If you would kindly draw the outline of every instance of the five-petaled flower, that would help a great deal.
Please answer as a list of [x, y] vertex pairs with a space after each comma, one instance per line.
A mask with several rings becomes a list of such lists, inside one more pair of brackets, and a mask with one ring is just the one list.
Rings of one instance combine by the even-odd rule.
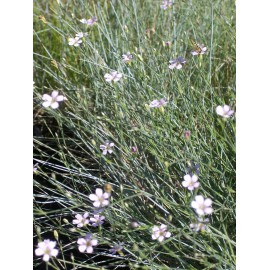
[[165, 10], [170, 7], [172, 6], [173, 2], [172, 0], [164, 0], [163, 2], [162, 0], [162, 5], [160, 5], [161, 9]]
[[155, 225], [152, 229], [152, 239], [154, 240], [158, 239], [159, 242], [162, 242], [165, 238], [169, 238], [171, 235], [171, 233], [169, 232], [167, 232], [167, 226], [163, 224], [162, 223], [160, 227], [156, 226]]
[[86, 33], [80, 32], [76, 34], [76, 37], [81, 38], [88, 36], [88, 33], [84, 32]]
[[188, 174], [184, 176], [184, 181], [182, 183], [183, 186], [187, 188], [187, 189], [191, 191], [194, 190], [194, 189], [199, 187], [200, 183], [198, 181], [198, 176], [196, 174], [192, 175]]
[[206, 53], [207, 49], [207, 47], [206, 47], [202, 44], [196, 44], [196, 48], [194, 48], [191, 52], [192, 55], [200, 55], [198, 54], [202, 55]]
[[81, 41], [80, 37], [76, 36], [75, 38], [69, 38], [69, 45], [77, 47], [81, 44], [79, 43], [82, 43], [82, 39]]
[[124, 63], [128, 63], [131, 62], [132, 58], [132, 54], [129, 53], [131, 52], [127, 52], [127, 53], [122, 55], [122, 60]]
[[89, 225], [89, 219], [86, 219], [89, 217], [89, 213], [84, 213], [83, 215], [79, 214], [76, 214], [75, 217], [77, 219], [75, 219], [71, 222], [76, 225], [77, 225], [78, 228], [80, 228], [87, 225], [88, 223]]
[[80, 246], [78, 248], [80, 252], [92, 253], [93, 251], [93, 246], [97, 246], [98, 242], [98, 240], [97, 239], [93, 239], [91, 234], [87, 234], [84, 238], [80, 238], [77, 240], [77, 244]]
[[68, 100], [62, 95], [58, 95], [59, 92], [54, 90], [51, 95], [51, 96], [47, 94], [44, 94], [42, 98], [45, 101], [41, 104], [45, 107], [47, 107], [51, 106], [51, 108], [55, 109], [59, 107], [59, 102], [66, 100]]
[[34, 250], [36, 251], [35, 252], [36, 256], [43, 256], [43, 260], [47, 262], [48, 262], [51, 256], [57, 257], [56, 256], [58, 255], [58, 251], [59, 250], [55, 249], [56, 243], [56, 241], [44, 240], [43, 242], [39, 242], [38, 244], [38, 248]]
[[212, 200], [208, 198], [206, 199], [202, 198], [204, 197], [200, 195], [196, 195], [198, 196], [195, 196], [195, 201], [192, 201], [191, 206], [191, 207], [195, 209], [196, 213], [200, 216], [207, 215], [211, 214], [213, 211], [212, 206], [211, 208], [212, 202]]
[[115, 82], [119, 81], [122, 77], [122, 74], [117, 72], [118, 71], [113, 71], [110, 73], [108, 73], [104, 75], [104, 77], [107, 82], [111, 82], [111, 81]]
[[158, 108], [163, 106], [167, 104], [169, 102], [165, 99], [163, 98], [159, 100], [154, 100], [150, 103], [149, 107], [154, 108]]
[[97, 188], [95, 194], [90, 194], [89, 197], [92, 202], [93, 200], [93, 206], [96, 207], [101, 207], [109, 205], [109, 201], [110, 193], [104, 192], [103, 194], [103, 190], [101, 188]]
[[228, 118], [233, 115], [234, 112], [235, 111], [231, 110], [230, 106], [226, 105], [222, 106], [217, 106], [216, 111], [217, 114], [225, 118]]
[[105, 220], [105, 216], [94, 215], [94, 217], [91, 217], [90, 220], [92, 222], [92, 226], [95, 227], [96, 227], [103, 224], [105, 222], [102, 220]]
[[181, 69], [186, 62], [187, 62], [186, 59], [185, 59], [182, 57], [178, 57], [177, 59], [171, 60], [168, 62], [170, 63], [169, 68], [172, 69], [176, 68], [177, 69]]
[[198, 221], [197, 223], [191, 223], [190, 226], [191, 229], [196, 232], [201, 231], [205, 231], [206, 229], [206, 224], [209, 223], [209, 219], [207, 218], [204, 219], [200, 217], [199, 216]]
[[80, 22], [82, 22], [84, 24], [88, 24], [86, 25], [92, 26], [97, 22], [97, 18], [96, 17], [92, 17], [92, 18], [87, 20], [83, 18], [83, 19], [80, 20]]
[[114, 143], [113, 143], [109, 141], [105, 141], [105, 144], [104, 145], [100, 145], [100, 149], [103, 151], [102, 154], [105, 155], [107, 154], [107, 151], [110, 155], [113, 151], [112, 148], [114, 147]]

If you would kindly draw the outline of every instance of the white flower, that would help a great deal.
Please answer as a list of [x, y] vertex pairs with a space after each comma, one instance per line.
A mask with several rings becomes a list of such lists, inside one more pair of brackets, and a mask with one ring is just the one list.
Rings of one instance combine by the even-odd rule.
[[67, 39], [69, 40], [69, 43], [68, 44], [72, 46], [78, 47], [82, 41], [80, 38], [81, 37], [76, 36], [75, 38], [71, 38]]
[[158, 108], [163, 106], [167, 104], [169, 102], [165, 101], [167, 100], [163, 98], [159, 100], [154, 100], [150, 103], [149, 107], [154, 108]]
[[207, 215], [212, 213], [213, 211], [212, 206], [211, 208], [212, 202], [212, 200], [208, 198], [206, 199], [202, 198], [204, 197], [200, 195], [196, 195], [198, 196], [195, 196], [195, 201], [192, 201], [191, 206], [193, 208], [194, 208], [199, 216]]
[[90, 234], [89, 234], [84, 237], [86, 238], [80, 238], [77, 240], [77, 244], [80, 246], [78, 248], [80, 252], [92, 253], [93, 251], [93, 246], [97, 246], [98, 242], [96, 239], [92, 239], [92, 235]]
[[196, 232], [201, 231], [205, 231], [206, 229], [206, 224], [209, 223], [209, 219], [207, 217], [206, 219], [198, 218], [198, 223], [192, 223], [190, 224], [190, 228], [192, 228], [192, 230]]
[[125, 63], [129, 63], [132, 59], [132, 54], [131, 56], [130, 52], [126, 52], [128, 53], [122, 55], [122, 61]]
[[110, 197], [110, 193], [104, 192], [103, 194], [103, 190], [99, 188], [97, 188], [95, 194], [90, 194], [89, 197], [91, 201], [94, 201], [93, 205], [95, 206], [93, 207], [101, 207], [109, 205], [109, 201], [108, 198]]
[[80, 228], [87, 225], [89, 223], [89, 219], [87, 219], [89, 215], [88, 213], [84, 213], [83, 217], [81, 214], [76, 214], [75, 217], [76, 219], [73, 220], [72, 223], [77, 225], [78, 228]]
[[51, 95], [51, 96], [47, 94], [44, 94], [42, 98], [45, 102], [44, 102], [41, 104], [45, 107], [47, 107], [51, 106], [51, 108], [55, 109], [59, 107], [59, 102], [66, 100], [68, 100], [62, 95], [58, 95], [58, 91], [53, 91]]
[[82, 22], [84, 24], [88, 24], [86, 25], [92, 26], [97, 22], [97, 18], [96, 17], [92, 17], [92, 19], [87, 19], [89, 20], [84, 19], [84, 18], [79, 21]]
[[193, 50], [191, 52], [192, 55], [196, 55], [200, 54], [202, 55], [206, 53], [207, 49], [207, 47], [206, 47], [202, 44], [196, 44], [196, 48]]
[[152, 235], [152, 239], [154, 240], [158, 239], [159, 242], [162, 242], [165, 238], [169, 238], [171, 235], [171, 233], [169, 232], [167, 232], [167, 226], [163, 224], [162, 223], [160, 227], [156, 226], [155, 225], [152, 229], [153, 234]]
[[103, 224], [105, 222], [102, 220], [105, 220], [105, 216], [94, 215], [94, 217], [91, 217], [90, 220], [93, 224], [91, 225], [95, 227], [96, 227]]
[[42, 256], [43, 254], [43, 260], [47, 262], [48, 262], [51, 256], [52, 256], [56, 257], [58, 254], [58, 250], [54, 248], [56, 246], [56, 242], [55, 241], [45, 240], [43, 242], [39, 242], [38, 244], [38, 248], [36, 249], [35, 250], [35, 255], [38, 256]]
[[114, 147], [114, 143], [107, 141], [105, 141], [105, 145], [100, 145], [100, 149], [103, 150], [102, 154], [105, 155], [107, 154], [107, 152], [110, 154], [113, 152], [112, 147]]
[[168, 62], [170, 63], [169, 68], [172, 69], [176, 68], [177, 69], [181, 69], [186, 62], [187, 62], [186, 59], [185, 59], [182, 57], [178, 57], [177, 59], [171, 60]]
[[111, 82], [112, 81], [116, 82], [120, 80], [122, 78], [122, 74], [117, 72], [118, 71], [113, 71], [110, 73], [105, 74], [105, 76], [104, 77], [107, 82]]
[[184, 182], [183, 180], [182, 185], [192, 191], [193, 190], [199, 186], [199, 182], [197, 182], [198, 180], [198, 176], [195, 174], [191, 176], [192, 175], [188, 174], [184, 176]]
[[86, 33], [80, 32], [76, 34], [76, 37], [81, 38], [88, 36], [88, 33], [84, 32]]
[[221, 106], [217, 106], [216, 109], [216, 113], [221, 116], [225, 118], [228, 118], [233, 115], [234, 111], [232, 110], [231, 109], [228, 105], [224, 105], [223, 107]]
[[168, 9], [167, 8], [172, 6], [173, 2], [172, 0], [164, 0], [163, 2], [162, 0], [162, 5], [160, 7], [164, 10]]

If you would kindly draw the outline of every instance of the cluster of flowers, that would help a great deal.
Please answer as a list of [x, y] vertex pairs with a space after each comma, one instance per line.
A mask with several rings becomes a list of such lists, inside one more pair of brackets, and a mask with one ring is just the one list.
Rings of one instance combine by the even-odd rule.
[[[50, 97], [48, 94], [44, 94], [43, 97], [44, 102], [43, 105], [45, 107], [51, 106], [51, 108], [55, 109], [59, 107], [59, 102], [66, 99], [61, 95], [57, 97], [58, 92], [54, 90]], [[233, 115], [234, 111], [227, 105], [222, 106], [216, 106], [216, 113], [224, 118], [228, 118]], [[181, 69], [187, 62], [186, 58], [180, 57], [173, 59], [169, 61], [169, 69]], [[116, 71], [112, 71], [104, 75], [105, 81], [115, 83], [119, 81], [123, 76], [122, 74]], [[82, 38], [88, 35], [87, 33], [79, 32], [75, 38], [69, 38], [69, 45], [75, 46], [75, 47], [79, 46], [82, 42], [81, 38]], [[159, 100], [153, 100], [148, 107], [153, 108], [159, 108], [164, 106], [169, 102], [163, 98]], [[196, 55], [200, 54], [202, 55], [206, 53], [207, 49], [203, 44], [196, 44], [196, 49], [191, 51], [191, 55]], [[92, 19], [82, 19], [79, 21], [86, 25], [93, 26], [97, 22], [97, 18], [93, 17]], [[122, 55], [122, 61], [125, 63], [130, 63], [132, 60], [132, 53], [128, 52]], [[166, 9], [172, 5], [172, 1], [164, 1], [160, 8]], [[102, 151], [106, 154], [108, 150], [105, 147]], [[170, 44], [169, 40], [166, 44]]]
[[[89, 218], [89, 213], [85, 212], [83, 215], [79, 214], [75, 214], [75, 219], [71, 222], [79, 228], [85, 227], [91, 222], [93, 227], [99, 226], [103, 224], [106, 216], [101, 216], [95, 213], [94, 216]], [[43, 256], [43, 260], [47, 262], [49, 261], [50, 257], [55, 257], [58, 255], [58, 251], [59, 250], [55, 249], [56, 243], [55, 241], [51, 241], [48, 239], [38, 243], [38, 247], [35, 251], [36, 256]], [[111, 194], [108, 192], [103, 192], [102, 188], [97, 188], [94, 194], [90, 194], [89, 199], [93, 202], [93, 206], [99, 209], [99, 213], [103, 209], [101, 208], [109, 205], [109, 199]], [[80, 252], [92, 253], [94, 251], [93, 247], [98, 245], [98, 240], [94, 238], [92, 234], [86, 234], [84, 238], [80, 238], [77, 240], [78, 248]], [[121, 248], [113, 247], [114, 248], [112, 252], [115, 252]]]
[[[199, 222], [190, 224], [190, 226], [193, 230], [197, 232], [201, 230], [205, 230], [206, 229], [206, 225], [209, 221], [209, 219], [208, 218], [204, 218], [206, 214], [207, 215], [212, 214], [213, 210], [211, 206], [212, 204], [212, 200], [208, 198], [206, 199], [201, 195], [197, 195], [193, 201], [191, 203], [191, 207], [194, 208], [198, 216], [197, 221]], [[199, 167], [199, 165], [194, 165], [195, 173], [193, 173], [191, 168], [188, 169], [189, 173], [183, 177], [185, 181], [182, 181], [182, 185], [190, 191], [194, 191], [193, 190], [198, 188], [200, 184], [198, 181]]]
[[[75, 35], [75, 38], [69, 38], [69, 43], [67, 43], [71, 46], [78, 47], [82, 42], [82, 38], [87, 36], [89, 34], [87, 33], [80, 32]], [[82, 23], [87, 25], [92, 26], [97, 22], [97, 18], [95, 17], [92, 18], [87, 20], [85, 19], [81, 19], [80, 22], [82, 22]]]
[[[191, 202], [191, 206], [195, 211], [197, 215], [197, 223], [190, 224], [190, 227], [196, 232], [206, 229], [206, 225], [210, 220], [204, 216], [212, 214], [212, 200], [208, 198], [204, 199], [203, 195], [196, 195], [194, 200]], [[38, 247], [35, 251], [36, 256], [43, 256], [43, 260], [47, 262], [51, 257], [55, 257], [59, 254], [56, 248], [56, 242], [48, 239], [38, 243]], [[89, 218], [89, 213], [85, 213], [82, 215], [77, 213], [72, 223], [79, 228], [86, 227], [90, 222], [94, 228], [95, 227], [102, 225], [106, 217], [95, 214]], [[93, 207], [100, 209], [109, 205], [109, 199], [111, 194], [109, 192], [105, 192], [101, 189], [97, 188], [94, 194], [89, 195], [89, 199], [93, 202]], [[80, 252], [92, 253], [95, 250], [92, 248], [98, 245], [98, 240], [94, 238], [92, 234], [86, 234], [86, 237], [77, 239], [78, 248]], [[58, 108], [61, 101], [67, 100], [63, 95], [59, 95], [58, 91], [53, 91], [51, 95], [44, 94], [42, 98], [44, 101], [42, 105], [45, 107], [50, 107], [54, 109]], [[159, 226], [155, 225], [152, 229], [152, 239], [161, 242], [170, 237], [172, 233], [167, 230], [167, 225], [162, 224]], [[192, 191], [199, 187], [198, 176], [199, 175], [191, 173], [184, 175], [182, 185], [190, 191]], [[186, 64], [187, 60], [181, 56], [169, 61], [169, 69], [180, 69]], [[233, 115], [234, 111], [227, 105], [216, 107], [216, 113], [224, 118], [228, 118]], [[69, 38], [69, 45], [77, 47], [82, 43], [82, 38], [87, 36], [87, 33], [80, 32], [73, 38]], [[124, 76], [116, 71], [112, 71], [111, 73], [107, 73], [104, 77], [107, 82], [117, 82]], [[111, 154], [113, 151], [114, 143], [106, 140], [105, 143], [99, 146], [103, 155]], [[164, 98], [158, 100], [156, 99], [151, 102], [149, 106], [151, 108], [159, 108], [164, 106], [169, 102]], [[206, 54], [207, 48], [202, 44], [197, 44], [197, 49], [190, 52], [193, 55]], [[87, 25], [92, 26], [97, 22], [97, 18], [93, 17], [92, 19], [81, 19], [80, 22]], [[132, 60], [132, 54], [128, 53], [122, 55], [122, 62], [129, 64]], [[163, 1], [160, 7], [165, 10], [171, 7], [173, 3], [171, 0]], [[113, 254], [119, 251], [123, 248], [123, 243], [117, 244], [109, 250]], [[186, 131], [185, 136], [190, 137], [190, 131]], [[137, 148], [132, 146], [132, 152], [137, 152]], [[165, 43], [169, 46], [170, 42]], [[136, 227], [139, 226], [136, 222]]]

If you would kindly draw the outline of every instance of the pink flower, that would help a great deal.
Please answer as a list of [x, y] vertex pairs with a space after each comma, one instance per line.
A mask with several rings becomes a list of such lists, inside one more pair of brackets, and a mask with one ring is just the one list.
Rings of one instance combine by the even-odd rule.
[[230, 106], [226, 105], [222, 106], [224, 107], [220, 106], [217, 106], [216, 111], [217, 114], [225, 118], [228, 118], [233, 115], [234, 111], [230, 109]]
[[45, 101], [41, 104], [45, 107], [49, 107], [49, 106], [54, 109], [58, 108], [59, 106], [59, 102], [66, 100], [68, 100], [62, 95], [58, 95], [59, 92], [57, 91], [53, 91], [51, 95], [51, 96], [47, 94], [44, 94], [42, 98]]
[[78, 248], [80, 252], [93, 253], [93, 246], [97, 246], [98, 242], [96, 239], [92, 239], [92, 235], [90, 234], [88, 234], [84, 237], [86, 238], [80, 238], [77, 240], [77, 244], [80, 246]]
[[199, 187], [199, 182], [197, 182], [198, 180], [198, 176], [194, 174], [195, 175], [193, 175], [188, 174], [184, 176], [184, 181], [182, 183], [183, 186], [187, 188], [187, 189], [191, 191], [194, 190], [194, 189]]
[[75, 38], [69, 38], [69, 45], [72, 46], [78, 47], [82, 41], [80, 38], [81, 37], [76, 36]]
[[96, 207], [101, 207], [109, 205], [109, 201], [110, 193], [104, 192], [103, 194], [103, 190], [99, 188], [97, 188], [95, 194], [90, 194], [89, 197], [91, 201], [94, 201], [93, 206]]
[[113, 72], [105, 74], [104, 77], [107, 82], [112, 82], [110, 81], [117, 82], [122, 78], [122, 74], [117, 72], [118, 71], [113, 71]]
[[195, 209], [195, 210], [199, 216], [208, 215], [212, 213], [213, 211], [212, 206], [211, 208], [212, 202], [212, 200], [208, 198], [206, 199], [202, 198], [204, 197], [200, 195], [196, 195], [198, 196], [195, 196], [195, 201], [192, 201], [191, 206], [191, 207]]
[[93, 18], [86, 20], [87, 19], [82, 19], [79, 21], [83, 23], [84, 24], [88, 24], [86, 25], [92, 26], [97, 22], [97, 18], [95, 17], [91, 17]]
[[107, 141], [105, 141], [105, 145], [100, 145], [100, 149], [103, 150], [102, 154], [105, 155], [107, 154], [107, 151], [110, 155], [113, 151], [112, 148], [114, 147], [114, 143]]
[[80, 228], [87, 225], [88, 223], [89, 225], [89, 219], [87, 219], [89, 215], [88, 213], [84, 213], [83, 217], [81, 214], [77, 214], [75, 215], [76, 219], [73, 220], [72, 223], [77, 225], [78, 228]]
[[105, 220], [105, 216], [94, 215], [94, 217], [91, 217], [90, 220], [92, 222], [92, 226], [96, 227], [103, 224], [105, 222], [102, 220]]
[[158, 100], [154, 100], [150, 103], [149, 107], [154, 108], [158, 108], [163, 106], [167, 104], [169, 102], [165, 100], [167, 99], [161, 98], [163, 99]]
[[167, 226], [163, 224], [162, 223], [160, 227], [156, 226], [155, 225], [152, 229], [153, 234], [152, 232], [152, 239], [155, 240], [157, 239], [160, 243], [161, 242], [166, 238], [168, 238], [172, 235], [171, 234], [170, 232], [167, 232]]
[[39, 242], [38, 245], [38, 247], [39, 248], [35, 249], [35, 255], [38, 256], [42, 256], [43, 254], [43, 260], [47, 262], [48, 262], [51, 256], [56, 257], [58, 255], [58, 251], [59, 250], [55, 249], [56, 243], [55, 241], [45, 240], [43, 242]]

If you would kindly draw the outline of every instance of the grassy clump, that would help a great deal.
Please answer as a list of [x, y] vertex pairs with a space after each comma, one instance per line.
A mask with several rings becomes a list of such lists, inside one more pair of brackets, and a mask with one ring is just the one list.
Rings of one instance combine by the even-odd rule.
[[[112, 269], [127, 267], [134, 269], [235, 269], [235, 122], [233, 117], [225, 121], [215, 113], [216, 106], [227, 104], [234, 107], [235, 101], [235, 10], [234, 1], [196, 1], [176, 1], [171, 9], [163, 10], [159, 7], [162, 1], [141, 0], [97, 1], [60, 1], [34, 1], [34, 119], [36, 134], [34, 138], [34, 158], [39, 166], [34, 176], [34, 243], [47, 238], [53, 239], [57, 231], [57, 246], [60, 251], [58, 256], [50, 261], [49, 266], [56, 269]], [[72, 223], [75, 214], [95, 211], [88, 196], [99, 187], [103, 188], [106, 183], [112, 184], [111, 204], [102, 212], [107, 222], [100, 228], [87, 227], [78, 229]], [[211, 216], [207, 231], [196, 233], [188, 227], [197, 217], [190, 205], [196, 193], [212, 199], [214, 212]], [[192, 193], [182, 186], [183, 177], [192, 164], [200, 164], [200, 187]], [[76, 241], [88, 232], [93, 233], [99, 242], [92, 255], [79, 253]], [[42, 94], [49, 93], [56, 89], [67, 98], [56, 110], [42, 107]], [[161, 243], [151, 240], [152, 226], [165, 223], [172, 236]], [[192, 39], [208, 47], [207, 55], [194, 56], [190, 54]], [[183, 55], [188, 63], [180, 70], [168, 69], [168, 61]], [[68, 46], [68, 38], [81, 31], [88, 33], [79, 47]], [[113, 70], [123, 73], [123, 78], [117, 83], [107, 83], [103, 76]], [[107, 140], [115, 142], [113, 154], [104, 156], [98, 147]], [[150, 101], [165, 98], [170, 102], [163, 108], [149, 108]], [[115, 255], [108, 253], [109, 247], [123, 241], [123, 250]], [[79, 19], [98, 17], [98, 22], [93, 27], [82, 24]], [[122, 55], [128, 51], [132, 52], [133, 58], [130, 64], [122, 63]], [[140, 226], [134, 229], [128, 226], [133, 219], [139, 222]], [[46, 264], [39, 259], [35, 258], [35, 267]], [[186, 129], [192, 133], [189, 139], [184, 136]], [[131, 149], [134, 145], [138, 149], [135, 154]], [[172, 41], [171, 46], [166, 46], [165, 41]]]

